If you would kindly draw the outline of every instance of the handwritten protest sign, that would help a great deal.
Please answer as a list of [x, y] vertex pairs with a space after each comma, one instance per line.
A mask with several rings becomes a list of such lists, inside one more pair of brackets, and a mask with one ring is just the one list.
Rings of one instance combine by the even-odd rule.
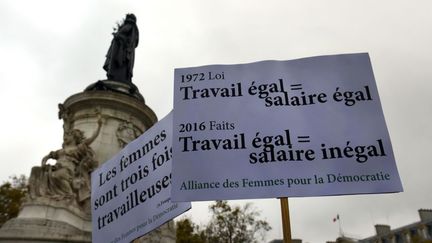
[[170, 199], [172, 146], [172, 113], [160, 121], [138, 138], [129, 144], [114, 157], [92, 173], [92, 192], [91, 199], [93, 231], [92, 236], [93, 242], [128, 242], [151, 231], [192, 207], [190, 203], [172, 203]]
[[247, 64], [231, 65], [215, 65], [175, 69], [174, 102], [173, 177], [172, 197], [174, 201], [284, 197], [396, 192], [403, 191], [401, 185], [368, 54], [348, 54], [344, 55], [324, 56], [285, 61], [265, 61]]

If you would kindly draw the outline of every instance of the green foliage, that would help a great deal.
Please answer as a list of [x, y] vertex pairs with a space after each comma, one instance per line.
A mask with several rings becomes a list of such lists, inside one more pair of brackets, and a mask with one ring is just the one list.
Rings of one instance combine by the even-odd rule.
[[11, 177], [11, 181], [4, 182], [0, 187], [0, 226], [4, 224], [9, 219], [17, 216], [21, 205], [22, 201], [27, 193], [27, 179], [24, 175], [18, 176], [20, 177], [15, 176]]
[[205, 237], [203, 231], [200, 231], [199, 227], [192, 222], [189, 218], [184, 218], [184, 219], [177, 221], [176, 226], [177, 224], [176, 235], [176, 242], [179, 243], [205, 243]]
[[232, 207], [225, 201], [217, 201], [209, 207], [212, 217], [208, 224], [201, 230], [189, 219], [184, 219], [177, 222], [177, 243], [184, 243], [188, 242], [199, 243], [250, 243], [259, 242], [259, 240], [264, 240], [265, 233], [271, 229], [269, 225], [266, 221], [258, 219], [260, 213], [254, 210], [253, 211], [251, 204], [247, 204], [242, 207], [236, 206]]
[[257, 242], [258, 233], [263, 240], [265, 232], [269, 231], [271, 228], [267, 222], [263, 220], [258, 220], [259, 212], [255, 211], [251, 208], [251, 204], [247, 204], [241, 208], [238, 206], [232, 207], [225, 201], [215, 201], [217, 202], [209, 207], [213, 215], [211, 220], [206, 228], [206, 235], [209, 243], [225, 242], [228, 243]]

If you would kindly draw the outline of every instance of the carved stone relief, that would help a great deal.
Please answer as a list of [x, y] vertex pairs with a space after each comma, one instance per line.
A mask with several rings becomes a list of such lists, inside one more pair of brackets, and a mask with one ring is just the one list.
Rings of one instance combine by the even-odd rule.
[[[86, 138], [81, 130], [76, 129], [72, 129], [70, 112], [60, 104], [59, 118], [64, 119], [64, 132], [62, 148], [51, 152], [42, 159], [41, 166], [36, 166], [32, 168], [29, 180], [29, 201], [41, 198], [57, 201], [66, 202], [68, 205], [77, 207], [86, 213], [90, 215], [90, 210], [91, 172], [99, 165], [95, 158], [95, 153], [90, 145], [97, 137], [100, 132], [102, 124], [102, 120], [99, 113], [97, 114], [98, 118], [98, 127], [91, 137]], [[57, 162], [53, 165], [47, 163], [49, 159], [53, 159]]]
[[116, 134], [117, 138], [120, 148], [124, 148], [128, 143], [136, 139], [140, 134], [139, 132], [132, 123], [127, 121], [122, 121], [124, 122], [120, 123], [118, 128], [117, 129]]

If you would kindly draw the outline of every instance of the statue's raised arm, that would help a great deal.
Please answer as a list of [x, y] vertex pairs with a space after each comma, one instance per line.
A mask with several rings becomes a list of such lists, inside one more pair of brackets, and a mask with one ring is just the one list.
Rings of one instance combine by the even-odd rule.
[[101, 117], [98, 117], [98, 121], [97, 122], [98, 126], [96, 131], [94, 132], [92, 136], [84, 140], [83, 142], [88, 146], [92, 143], [93, 143], [96, 138], [97, 138], [100, 132], [102, 125], [103, 122]]

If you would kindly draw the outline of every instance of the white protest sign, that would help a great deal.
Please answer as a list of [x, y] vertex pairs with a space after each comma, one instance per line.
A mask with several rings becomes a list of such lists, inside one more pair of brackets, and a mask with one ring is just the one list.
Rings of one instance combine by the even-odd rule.
[[231, 65], [214, 65], [190, 68], [175, 69], [174, 105], [173, 174], [172, 201], [182, 201], [310, 196], [371, 193], [398, 192], [402, 189], [368, 54], [347, 54], [345, 55], [323, 56], [287, 61], [265, 61], [247, 64]]
[[152, 127], [137, 139], [130, 143], [114, 157], [92, 173], [92, 190], [91, 199], [93, 232], [91, 241], [108, 243], [121, 242], [129, 242], [134, 239], [145, 234], [191, 208], [191, 203], [172, 203], [170, 199], [172, 144], [172, 113], [171, 113]]

